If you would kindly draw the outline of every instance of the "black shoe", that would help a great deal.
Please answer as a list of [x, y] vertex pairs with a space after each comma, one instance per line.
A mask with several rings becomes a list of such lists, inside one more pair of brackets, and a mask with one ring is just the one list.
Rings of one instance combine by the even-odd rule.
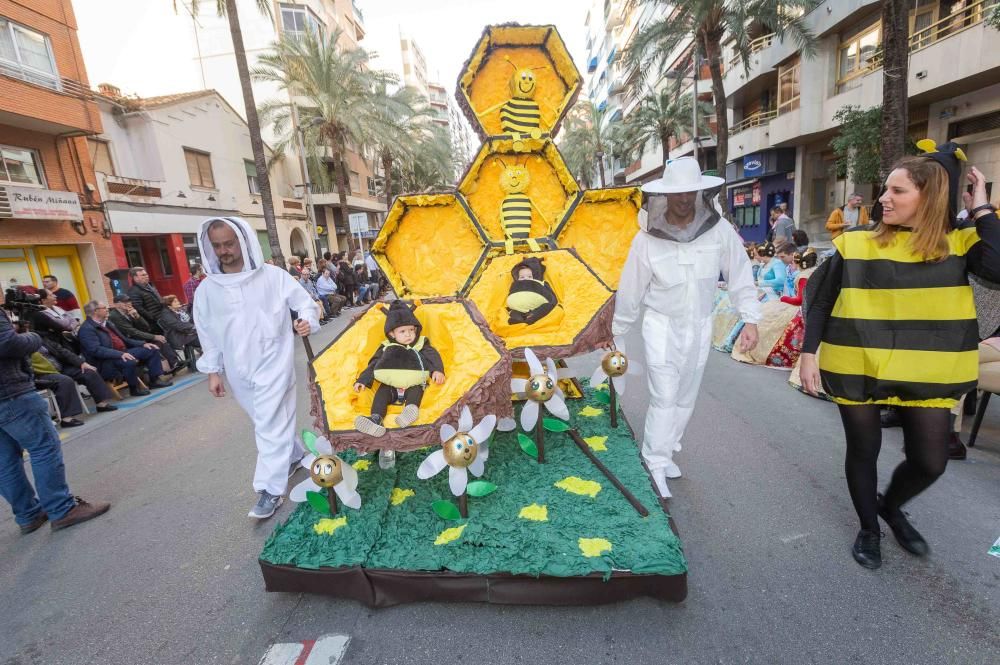
[[146, 396], [151, 394], [149, 390], [141, 388], [133, 389], [130, 388], [129, 392], [132, 397], [137, 397]]
[[881, 427], [886, 428], [901, 427], [901, 421], [898, 410], [890, 407], [881, 411], [880, 416]]
[[957, 432], [953, 432], [950, 437], [948, 446], [949, 460], [965, 460], [967, 457], [967, 449]]
[[48, 515], [43, 511], [31, 522], [20, 526], [20, 534], [23, 536], [31, 533], [37, 530], [48, 521]]
[[110, 404], [103, 406], [97, 406], [96, 408], [98, 412], [110, 412], [117, 411], [118, 407]]
[[68, 419], [62, 419], [60, 422], [60, 426], [64, 428], [69, 428], [83, 426], [84, 422], [74, 418], [70, 418]]
[[157, 380], [150, 383], [149, 386], [150, 389], [156, 389], [169, 387], [173, 386], [173, 382], [169, 380], [165, 381], [161, 378], [158, 378]]
[[891, 512], [885, 506], [884, 498], [879, 495], [879, 516], [888, 524], [900, 546], [915, 556], [924, 557], [929, 553], [929, 547], [926, 541], [922, 536], [910, 523], [902, 511], [898, 510]]
[[862, 529], [859, 532], [852, 549], [852, 554], [855, 560], [861, 565], [869, 569], [877, 569], [881, 566], [880, 535], [879, 531], [869, 531]]

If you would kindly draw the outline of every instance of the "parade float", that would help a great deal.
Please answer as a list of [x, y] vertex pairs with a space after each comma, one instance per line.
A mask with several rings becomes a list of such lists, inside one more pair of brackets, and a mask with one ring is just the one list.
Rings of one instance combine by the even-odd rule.
[[[580, 88], [581, 79], [554, 26], [500, 25], [486, 28], [460, 76], [456, 97], [484, 143], [455, 190], [397, 197], [371, 250], [398, 298], [409, 301], [425, 335], [444, 360], [446, 382], [427, 385], [416, 421], [404, 428], [391, 425], [400, 407], [389, 407], [385, 436], [370, 436], [354, 430], [355, 417], [369, 413], [372, 390], [352, 391], [356, 378], [384, 339], [385, 304], [367, 310], [309, 362], [314, 428], [302, 434], [309, 453], [302, 463], [309, 473], [289, 494], [300, 505], [267, 541], [259, 560], [268, 591], [309, 592], [356, 599], [373, 607], [433, 599], [519, 604], [599, 604], [643, 596], [680, 602], [686, 595], [686, 564], [680, 543], [643, 467], [634, 434], [618, 409], [626, 374], [636, 371], [621, 349], [607, 354], [589, 381], [570, 379], [563, 359], [596, 350], [609, 341], [615, 291], [634, 234], [641, 197], [636, 187], [580, 191], [552, 139]], [[395, 466], [382, 470], [372, 451], [396, 450]]]

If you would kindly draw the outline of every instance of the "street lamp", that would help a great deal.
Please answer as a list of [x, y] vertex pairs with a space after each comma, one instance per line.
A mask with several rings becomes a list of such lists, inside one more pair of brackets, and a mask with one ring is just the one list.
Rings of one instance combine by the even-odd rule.
[[[307, 222], [311, 230], [313, 237], [314, 250], [317, 250], [318, 237], [316, 233], [316, 227], [315, 218], [312, 201], [312, 186], [311, 179], [305, 159], [304, 136], [305, 129], [322, 125], [324, 121], [319, 117], [314, 117], [301, 124], [297, 123], [297, 113], [293, 104], [293, 112], [296, 129], [300, 167], [303, 175], [306, 204]], [[333, 237], [336, 238], [335, 232]]]

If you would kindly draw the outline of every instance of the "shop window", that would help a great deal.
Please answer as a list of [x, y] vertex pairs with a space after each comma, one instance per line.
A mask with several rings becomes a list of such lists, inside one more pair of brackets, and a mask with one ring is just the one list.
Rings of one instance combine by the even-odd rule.
[[49, 38], [43, 34], [4, 19], [0, 17], [0, 73], [55, 90], [60, 90], [59, 77]]
[[166, 237], [159, 236], [155, 239], [161, 268], [161, 274], [166, 277], [172, 276], [174, 272]]
[[778, 90], [778, 111], [780, 115], [799, 108], [800, 88], [800, 77], [801, 59], [797, 56], [792, 60], [779, 67]]
[[0, 182], [6, 182], [17, 185], [44, 187], [45, 183], [42, 175], [42, 171], [38, 155], [34, 150], [0, 145]]
[[190, 182], [192, 186], [214, 189], [215, 185], [209, 153], [202, 152], [187, 148], [183, 148], [186, 163]]
[[249, 160], [244, 160], [245, 169], [249, 192], [254, 195], [260, 195], [260, 190], [255, 163]]
[[876, 22], [840, 45], [838, 52], [838, 93], [848, 88], [846, 84], [852, 80], [868, 72], [872, 67], [871, 59], [881, 46], [881, 22]]
[[123, 239], [123, 247], [125, 251], [128, 267], [144, 266], [144, 264], [140, 242], [138, 238], [132, 237], [127, 237]]
[[110, 145], [108, 141], [90, 138], [88, 138], [88, 147], [94, 170], [98, 172], [110, 175], [116, 175], [110, 152]]

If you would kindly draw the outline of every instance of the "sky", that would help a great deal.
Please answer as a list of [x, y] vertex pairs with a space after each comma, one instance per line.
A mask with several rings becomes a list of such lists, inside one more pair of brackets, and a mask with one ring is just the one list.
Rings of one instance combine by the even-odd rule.
[[[367, 35], [361, 45], [374, 51], [397, 50], [400, 30], [415, 39], [427, 59], [429, 74], [453, 92], [462, 65], [468, 57], [485, 26], [492, 23], [555, 24], [582, 73], [585, 62], [585, 19], [590, 0], [361, 0], [355, 1], [364, 14]], [[92, 86], [106, 82], [116, 85], [126, 94], [149, 96], [190, 91], [202, 88], [198, 70], [191, 55], [194, 51], [190, 16], [174, 13], [172, 0], [73, 0], [82, 51]], [[386, 57], [384, 67], [389, 68], [390, 58]], [[207, 4], [214, 4], [214, 0], [201, 0]]]

